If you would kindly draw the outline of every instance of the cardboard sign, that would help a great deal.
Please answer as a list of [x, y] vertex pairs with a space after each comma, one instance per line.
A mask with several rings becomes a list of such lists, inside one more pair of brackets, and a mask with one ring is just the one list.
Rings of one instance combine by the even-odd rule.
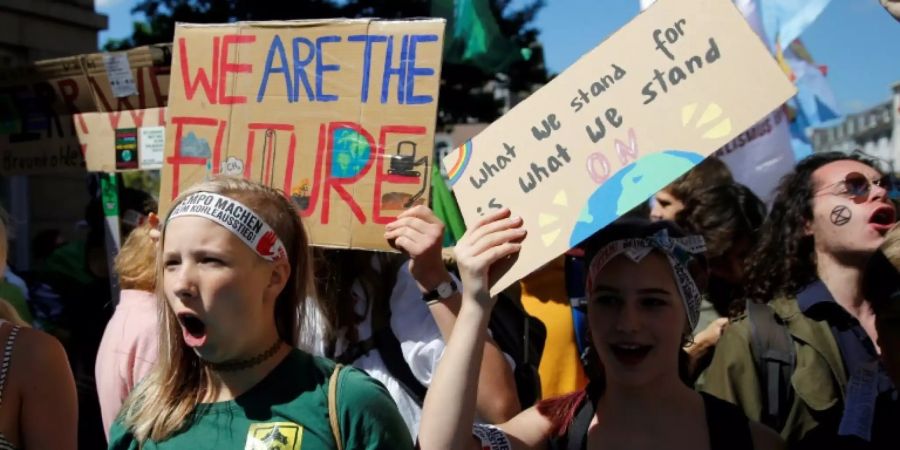
[[[80, 124], [76, 131], [79, 144], [83, 150], [87, 170], [91, 172], [112, 172], [142, 169], [160, 169], [162, 165], [162, 149], [165, 135], [164, 128], [166, 121], [166, 108], [153, 108], [120, 112], [95, 112], [76, 115], [75, 121]], [[159, 161], [153, 166], [154, 159]], [[153, 156], [154, 148], [157, 155]]]
[[566, 251], [648, 198], [794, 95], [794, 88], [730, 0], [661, 0], [584, 56], [554, 80], [443, 160], [466, 223], [471, 227], [482, 215], [504, 206], [523, 218], [528, 234], [518, 255], [495, 267], [494, 294]]
[[82, 147], [77, 135], [87, 132], [86, 124], [78, 119], [81, 114], [93, 112], [117, 112], [165, 106], [168, 88], [170, 51], [168, 44], [129, 50], [126, 54], [136, 91], [135, 95], [117, 98], [112, 92], [102, 53], [39, 61], [29, 65], [0, 71], [0, 174], [11, 175], [68, 171], [84, 171], [85, 165]]
[[444, 20], [386, 21], [364, 20], [253, 22], [218, 25], [180, 25], [176, 28], [160, 204], [163, 213], [180, 193], [193, 184], [220, 173], [240, 176], [281, 189], [299, 208], [315, 245], [369, 249], [387, 249], [382, 228], [404, 209], [427, 201], [440, 74]]

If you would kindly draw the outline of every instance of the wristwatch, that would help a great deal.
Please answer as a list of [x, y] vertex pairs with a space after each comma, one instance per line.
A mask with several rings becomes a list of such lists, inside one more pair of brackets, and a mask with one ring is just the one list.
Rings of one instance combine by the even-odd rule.
[[423, 301], [428, 302], [443, 300], [448, 298], [455, 294], [458, 290], [455, 281], [451, 279], [452, 280], [445, 281], [441, 283], [434, 289], [428, 292], [424, 293], [422, 297]]

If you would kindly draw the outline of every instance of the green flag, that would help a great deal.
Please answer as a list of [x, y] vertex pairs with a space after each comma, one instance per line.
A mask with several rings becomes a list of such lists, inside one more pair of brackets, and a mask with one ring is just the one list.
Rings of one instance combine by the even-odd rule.
[[444, 50], [444, 61], [459, 64], [471, 64], [489, 73], [493, 73], [505, 70], [509, 64], [524, 56], [518, 47], [503, 35], [489, 6], [489, 0], [432, 0], [431, 11], [433, 16], [447, 19]]
[[439, 164], [432, 164], [432, 190], [431, 195], [432, 209], [435, 214], [445, 225], [445, 230], [443, 243], [443, 247], [451, 247], [460, 239], [466, 230], [465, 224], [456, 201], [441, 175]]

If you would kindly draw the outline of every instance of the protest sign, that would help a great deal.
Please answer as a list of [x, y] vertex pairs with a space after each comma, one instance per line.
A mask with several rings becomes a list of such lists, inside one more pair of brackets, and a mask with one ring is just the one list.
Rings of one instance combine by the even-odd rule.
[[251, 22], [217, 25], [179, 24], [175, 35], [160, 205], [163, 212], [183, 190], [217, 173], [241, 176], [282, 190], [297, 205], [316, 245], [368, 249], [387, 249], [382, 228], [404, 209], [427, 201], [439, 82], [444, 20], [387, 21], [360, 19], [350, 20]]
[[770, 204], [774, 198], [774, 191], [782, 177], [793, 170], [795, 161], [786, 114], [782, 108], [779, 108], [739, 135], [716, 152], [715, 156], [721, 159], [730, 169], [735, 181], [748, 187], [765, 203]]
[[496, 293], [577, 244], [639, 204], [779, 106], [795, 91], [768, 51], [729, 0], [660, 0], [494, 124], [446, 157], [443, 162], [469, 228], [482, 216], [504, 206], [523, 219], [527, 235], [518, 254], [493, 269], [492, 293]]
[[[102, 54], [83, 55], [39, 61], [25, 66], [0, 70], [0, 175], [25, 174], [85, 170], [83, 148], [78, 139], [79, 128], [83, 133], [86, 125], [79, 120], [79, 114], [94, 112], [120, 112], [130, 110], [165, 106], [168, 87], [169, 45], [134, 48], [120, 55], [127, 56], [136, 93], [130, 96], [114, 97]], [[117, 76], [122, 76], [120, 69]]]
[[74, 120], [81, 125], [76, 128], [78, 139], [83, 151], [87, 170], [91, 172], [114, 172], [139, 169], [146, 170], [161, 169], [166, 119], [166, 108], [152, 108], [117, 112], [97, 112], [77, 114]]

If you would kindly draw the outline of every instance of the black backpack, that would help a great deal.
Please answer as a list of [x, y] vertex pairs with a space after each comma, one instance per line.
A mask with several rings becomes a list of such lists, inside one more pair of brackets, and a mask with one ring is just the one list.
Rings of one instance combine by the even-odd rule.
[[[541, 397], [541, 389], [538, 368], [546, 337], [546, 329], [542, 322], [526, 313], [520, 304], [504, 294], [499, 294], [488, 325], [494, 340], [502, 351], [511, 357], [515, 363], [514, 377], [519, 400], [523, 409], [535, 404]], [[404, 390], [420, 407], [428, 390], [416, 378], [403, 357], [401, 345], [390, 326], [391, 313], [389, 300], [373, 304], [372, 319], [372, 336], [353, 345], [335, 359], [340, 363], [349, 364], [373, 349], [377, 349], [388, 371], [399, 383]]]
[[747, 300], [746, 310], [750, 327], [750, 346], [761, 388], [763, 409], [759, 421], [779, 432], [784, 428], [794, 394], [790, 379], [796, 365], [796, 352], [791, 336], [786, 326], [768, 305]]

